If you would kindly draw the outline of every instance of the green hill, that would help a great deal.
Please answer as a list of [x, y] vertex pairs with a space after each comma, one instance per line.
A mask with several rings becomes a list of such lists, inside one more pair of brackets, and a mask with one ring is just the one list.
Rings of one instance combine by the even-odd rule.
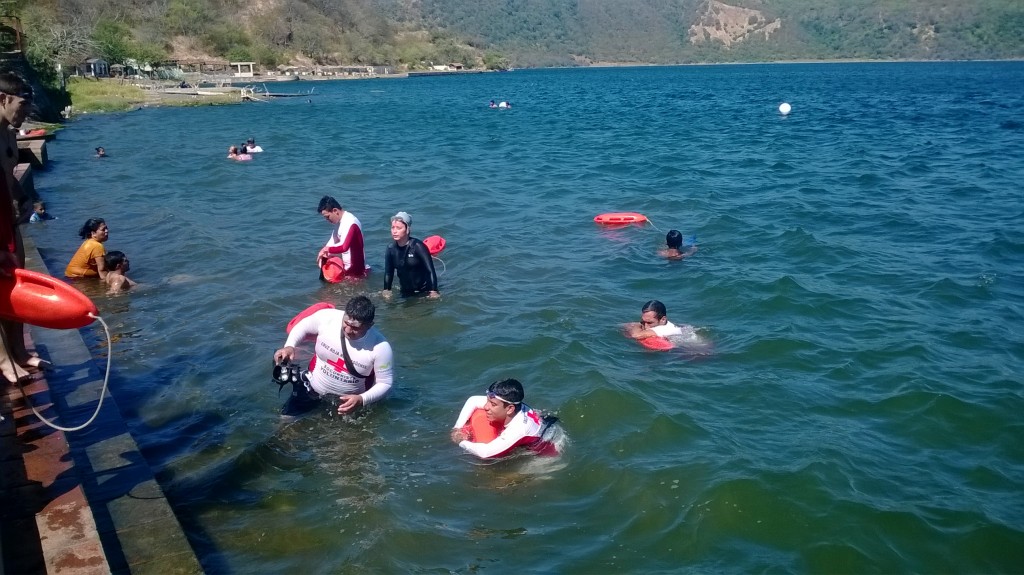
[[20, 17], [32, 62], [53, 79], [58, 64], [65, 70], [89, 56], [100, 56], [115, 64], [129, 58], [145, 62], [170, 59], [253, 60], [268, 68], [286, 65], [346, 64], [389, 65], [411, 70], [454, 61], [474, 67], [585, 65], [596, 63], [677, 63], [841, 59], [991, 59], [1024, 57], [1024, 2], [1017, 0], [729, 0], [512, 0], [7, 0], [5, 12]]

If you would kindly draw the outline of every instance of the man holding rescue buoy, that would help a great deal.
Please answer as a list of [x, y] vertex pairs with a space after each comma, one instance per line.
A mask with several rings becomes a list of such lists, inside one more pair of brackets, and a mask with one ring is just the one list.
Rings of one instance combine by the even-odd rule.
[[316, 336], [314, 359], [309, 370], [303, 374], [302, 381], [293, 383], [292, 395], [282, 409], [282, 416], [299, 416], [317, 407], [324, 395], [331, 394], [339, 396], [338, 414], [346, 414], [385, 398], [391, 388], [393, 379], [393, 357], [392, 348], [381, 332], [374, 327], [375, 306], [366, 296], [356, 296], [348, 301], [344, 311], [332, 308], [321, 309], [301, 319], [290, 330], [285, 345], [274, 353], [275, 365], [294, 361], [296, 357], [295, 347], [308, 336]]
[[325, 272], [325, 265], [335, 258], [340, 258], [341, 273], [323, 273], [324, 278], [330, 281], [337, 281], [343, 277], [363, 277], [369, 269], [365, 264], [364, 242], [360, 221], [352, 213], [345, 210], [335, 198], [326, 195], [319, 201], [318, 212], [330, 223], [337, 226], [326, 244], [319, 252], [317, 258], [317, 265]]
[[[665, 305], [657, 300], [649, 300], [642, 308], [641, 322], [631, 323], [625, 325], [628, 336], [637, 339], [644, 339], [652, 337], [659, 337], [666, 338], [672, 336], [681, 336], [685, 334], [683, 328], [669, 321], [667, 317], [667, 311]], [[692, 326], [684, 326], [692, 332]]]
[[431, 298], [439, 297], [437, 277], [430, 252], [422, 241], [410, 236], [411, 217], [407, 212], [401, 211], [391, 218], [391, 235], [394, 241], [385, 251], [385, 285], [382, 293], [386, 300], [390, 298], [394, 276], [397, 271], [401, 296], [426, 295]]
[[545, 433], [558, 419], [552, 416], [543, 416], [522, 402], [525, 394], [521, 383], [513, 378], [490, 383], [485, 395], [468, 397], [450, 433], [451, 440], [464, 450], [480, 458], [497, 458], [510, 455], [519, 448], [525, 448], [541, 455], [558, 455], [557, 447], [550, 441], [544, 439]]
[[690, 353], [708, 354], [710, 350], [709, 342], [699, 335], [693, 326], [686, 324], [675, 324], [668, 320], [666, 306], [658, 300], [650, 300], [643, 305], [641, 318], [640, 322], [629, 323], [624, 325], [625, 334], [629, 337], [640, 341], [642, 345], [651, 349], [665, 350], [680, 346]]

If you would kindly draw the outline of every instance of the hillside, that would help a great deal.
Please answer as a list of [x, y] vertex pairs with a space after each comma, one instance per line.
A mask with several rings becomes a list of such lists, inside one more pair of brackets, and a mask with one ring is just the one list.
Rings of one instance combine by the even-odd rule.
[[267, 69], [288, 65], [340, 64], [389, 65], [409, 70], [453, 62], [489, 68], [616, 63], [674, 63], [842, 59], [983, 59], [1024, 57], [1024, 2], [1017, 0], [714, 0], [280, 0], [6, 0], [6, 12], [19, 16], [28, 42], [28, 57], [44, 76], [55, 82], [58, 65], [65, 71], [87, 57], [100, 56], [115, 64], [129, 58], [145, 62], [188, 59], [212, 61], [255, 60]]

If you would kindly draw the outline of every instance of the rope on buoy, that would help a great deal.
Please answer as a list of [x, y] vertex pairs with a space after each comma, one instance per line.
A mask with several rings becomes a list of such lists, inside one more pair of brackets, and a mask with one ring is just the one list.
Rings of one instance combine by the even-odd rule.
[[79, 426], [71, 427], [65, 427], [57, 424], [45, 418], [32, 403], [27, 394], [25, 394], [22, 381], [19, 379], [18, 384], [26, 403], [31, 409], [34, 414], [45, 424], [54, 429], [66, 432], [79, 431], [90, 425], [97, 417], [101, 409], [108, 385], [112, 356], [112, 344], [108, 326], [101, 317], [90, 312], [89, 317], [99, 320], [103, 327], [108, 341], [108, 354], [106, 367], [106, 371], [101, 392], [96, 409], [92, 416], [85, 422]]

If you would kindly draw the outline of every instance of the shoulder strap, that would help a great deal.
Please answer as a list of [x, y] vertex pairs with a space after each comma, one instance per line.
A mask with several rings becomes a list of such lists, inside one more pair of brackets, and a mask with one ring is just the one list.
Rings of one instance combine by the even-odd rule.
[[368, 378], [373, 371], [372, 366], [370, 374], [363, 375], [357, 371], [350, 357], [347, 340], [343, 332], [341, 335], [343, 352], [343, 358], [348, 372], [359, 377]]

